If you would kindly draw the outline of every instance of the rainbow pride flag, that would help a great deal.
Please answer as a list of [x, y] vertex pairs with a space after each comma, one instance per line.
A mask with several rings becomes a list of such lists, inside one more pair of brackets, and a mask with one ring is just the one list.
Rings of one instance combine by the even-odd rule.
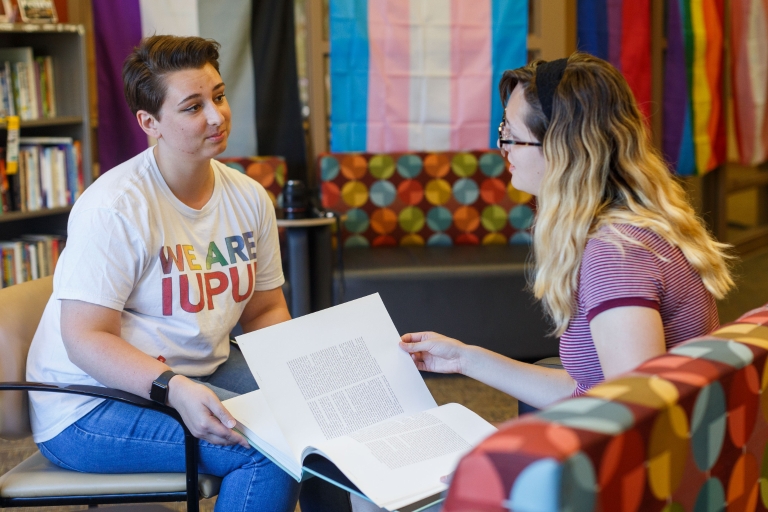
[[746, 165], [756, 165], [768, 161], [768, 3], [764, 0], [731, 0], [731, 19], [732, 79], [734, 124], [736, 139], [734, 159]]
[[371, 152], [435, 151], [486, 149], [495, 146], [503, 110], [498, 95], [498, 84], [503, 71], [527, 64], [528, 4], [526, 0], [330, 0], [331, 143], [332, 152], [366, 151]]
[[724, 0], [668, 0], [667, 5], [667, 50], [664, 86], [664, 98], [663, 113], [664, 118], [663, 153], [677, 174], [685, 176], [705, 174], [724, 162], [726, 158], [726, 134], [722, 101]]
[[577, 25], [578, 49], [608, 61], [621, 71], [629, 85], [643, 114], [649, 119], [651, 108], [651, 63], [650, 40], [651, 35], [650, 12], [650, 0], [579, 0], [577, 7]]

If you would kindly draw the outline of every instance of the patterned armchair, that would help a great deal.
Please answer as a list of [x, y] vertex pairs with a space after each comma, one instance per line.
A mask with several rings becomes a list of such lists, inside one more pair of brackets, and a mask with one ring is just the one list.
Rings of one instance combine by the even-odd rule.
[[555, 511], [559, 510], [620, 512], [645, 511], [739, 511], [768, 509], [768, 306], [752, 311], [707, 336], [683, 343], [664, 355], [648, 361], [633, 372], [594, 387], [586, 396], [565, 400], [539, 413], [525, 415], [506, 424], [472, 451], [459, 464], [443, 510], [449, 512]]

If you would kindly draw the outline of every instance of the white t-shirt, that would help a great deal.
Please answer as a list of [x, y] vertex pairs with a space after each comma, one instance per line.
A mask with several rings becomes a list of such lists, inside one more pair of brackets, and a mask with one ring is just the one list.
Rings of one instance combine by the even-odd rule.
[[[284, 284], [274, 208], [264, 188], [255, 181], [217, 161], [212, 161], [215, 183], [212, 197], [201, 210], [191, 209], [174, 196], [158, 170], [151, 148], [104, 174], [78, 199], [69, 217], [67, 243], [55, 270], [53, 291], [31, 345], [27, 363], [27, 377], [30, 381], [102, 385], [68, 360], [60, 329], [61, 299], [79, 300], [121, 311], [121, 337], [153, 358], [162, 357], [175, 372], [189, 376], [210, 375], [229, 355], [228, 334], [236, 324], [253, 291], [271, 290]], [[97, 406], [103, 400], [73, 395], [32, 392], [30, 398], [34, 442], [48, 441]]]

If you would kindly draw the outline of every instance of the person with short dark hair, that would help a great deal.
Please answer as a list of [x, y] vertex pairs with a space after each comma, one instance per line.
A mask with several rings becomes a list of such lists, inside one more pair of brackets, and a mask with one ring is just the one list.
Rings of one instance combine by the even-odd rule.
[[[143, 40], [125, 62], [123, 72], [126, 99], [140, 126], [157, 144], [101, 176], [76, 203], [69, 217], [67, 245], [54, 272], [54, 291], [32, 342], [27, 365], [28, 380], [109, 386], [165, 403], [176, 409], [191, 432], [199, 439], [199, 472], [224, 478], [215, 510], [294, 511], [299, 485], [231, 429], [236, 422], [220, 401], [258, 388], [238, 348], [229, 346], [229, 333], [239, 321], [245, 333], [291, 319], [281, 288], [283, 280], [274, 207], [262, 185], [214, 159], [227, 148], [231, 114], [218, 68], [218, 42], [197, 37], [154, 36]], [[31, 392], [30, 397], [34, 439], [43, 454], [55, 464], [68, 469], [93, 473], [185, 472], [183, 428], [166, 415], [116, 402], [80, 396]]]

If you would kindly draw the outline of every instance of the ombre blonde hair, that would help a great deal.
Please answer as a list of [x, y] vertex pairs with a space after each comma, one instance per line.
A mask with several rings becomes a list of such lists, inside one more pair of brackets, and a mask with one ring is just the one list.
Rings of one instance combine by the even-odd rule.
[[627, 238], [611, 226], [618, 224], [628, 224], [650, 230], [678, 248], [702, 278], [704, 286], [717, 299], [724, 297], [734, 284], [727, 261], [732, 258], [726, 251], [731, 246], [715, 241], [686, 200], [684, 191], [650, 141], [647, 129], [626, 81], [611, 64], [581, 52], [570, 56], [562, 78], [554, 93], [551, 121], [543, 113], [536, 88], [536, 70], [541, 60], [503, 74], [499, 87], [504, 105], [514, 88], [520, 84], [530, 109], [524, 122], [535, 137], [542, 142], [546, 168], [537, 200], [537, 213], [533, 234], [535, 269], [532, 278], [533, 291], [554, 323], [553, 335], [563, 335], [576, 309], [576, 293], [582, 256], [588, 239], [609, 234]]

